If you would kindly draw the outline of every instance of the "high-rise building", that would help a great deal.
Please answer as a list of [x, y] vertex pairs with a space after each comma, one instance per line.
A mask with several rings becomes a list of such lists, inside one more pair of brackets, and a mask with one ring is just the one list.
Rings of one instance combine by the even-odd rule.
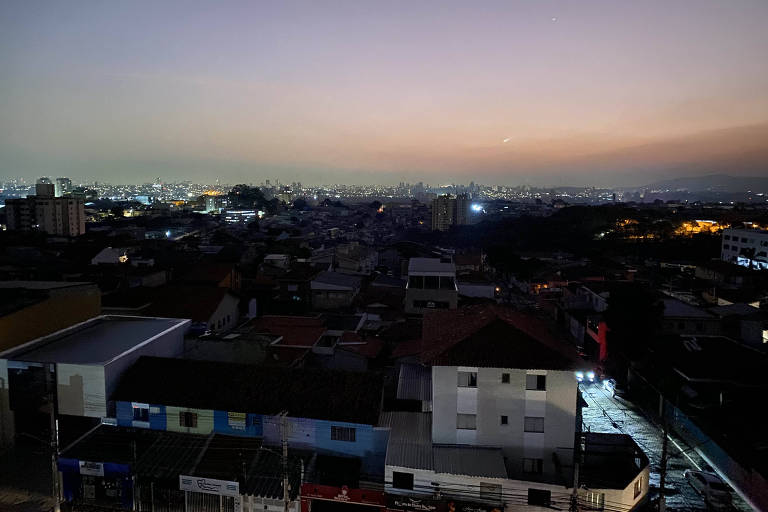
[[453, 198], [450, 194], [446, 194], [433, 199], [432, 204], [432, 230], [447, 231], [453, 225], [464, 225], [469, 224], [469, 214], [470, 202], [467, 194], [460, 194]]
[[61, 177], [56, 179], [55, 188], [55, 196], [60, 197], [64, 196], [72, 192], [72, 183], [70, 178], [65, 177]]
[[55, 197], [54, 185], [46, 178], [41, 178], [36, 184], [36, 195], [31, 195], [24, 198], [6, 200], [7, 225], [9, 230], [28, 231], [39, 230], [53, 235], [70, 236], [77, 236], [83, 234], [85, 230], [84, 199], [72, 197]]
[[447, 231], [453, 223], [456, 200], [447, 194], [439, 196], [432, 201], [432, 231]]

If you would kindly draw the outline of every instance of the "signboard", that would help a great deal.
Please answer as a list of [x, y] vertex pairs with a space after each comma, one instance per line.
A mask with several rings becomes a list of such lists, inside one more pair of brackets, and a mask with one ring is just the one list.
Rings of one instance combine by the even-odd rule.
[[104, 477], [104, 470], [103, 463], [99, 462], [79, 461], [79, 471], [81, 475], [96, 476]]
[[484, 504], [455, 500], [448, 498], [436, 499], [429, 497], [419, 497], [392, 495], [387, 495], [387, 508], [389, 511], [406, 512], [501, 512], [502, 507]]
[[179, 489], [185, 491], [197, 492], [217, 495], [239, 497], [239, 483], [234, 481], [226, 481], [214, 479], [191, 476], [179, 475], [180, 484]]
[[346, 486], [339, 487], [320, 485], [310, 483], [306, 483], [301, 485], [301, 494], [302, 500], [311, 499], [318, 499], [349, 503], [354, 503], [370, 505], [384, 506], [386, 503], [382, 492], [365, 489], [351, 489]]

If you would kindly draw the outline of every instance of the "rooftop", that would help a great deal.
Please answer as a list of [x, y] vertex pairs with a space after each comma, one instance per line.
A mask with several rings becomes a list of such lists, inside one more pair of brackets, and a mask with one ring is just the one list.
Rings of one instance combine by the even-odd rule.
[[20, 361], [83, 364], [106, 363], [127, 352], [132, 350], [169, 330], [178, 329], [185, 330], [190, 320], [144, 317], [100, 316], [7, 351], [2, 354], [3, 358]]
[[87, 282], [50, 281], [35, 281], [13, 280], [11, 281], [0, 281], [0, 288], [7, 289], [44, 290], [48, 290], [66, 288], [85, 286], [93, 286], [93, 283]]
[[413, 274], [426, 275], [455, 275], [456, 271], [454, 263], [445, 261], [439, 258], [411, 258], [409, 261], [408, 271], [409, 275]]
[[677, 299], [671, 298], [664, 298], [662, 301], [664, 305], [663, 317], [674, 317], [697, 318], [712, 318], [712, 315], [705, 310], [688, 304]]
[[142, 357], [125, 373], [111, 399], [166, 405], [274, 415], [286, 410], [291, 417], [341, 421], [373, 425], [377, 420], [380, 411], [383, 383], [378, 375], [308, 368], [300, 369], [267, 367], [230, 363], [151, 357]]

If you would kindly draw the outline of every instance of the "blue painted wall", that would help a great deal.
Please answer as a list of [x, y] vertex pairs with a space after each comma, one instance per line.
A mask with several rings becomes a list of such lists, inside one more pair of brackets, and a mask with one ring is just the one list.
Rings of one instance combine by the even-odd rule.
[[[388, 430], [375, 429], [372, 425], [289, 417], [289, 444], [294, 447], [300, 447], [313, 449], [326, 454], [360, 457], [363, 462], [363, 471], [373, 475], [383, 474], [388, 436]], [[241, 428], [231, 425], [227, 411], [214, 411], [214, 432], [226, 435], [253, 437], [264, 437], [265, 443], [277, 445], [281, 442], [280, 427], [281, 421], [279, 417], [248, 413], [245, 427]], [[117, 421], [120, 426], [147, 427], [133, 420], [132, 402], [117, 401], [116, 406]], [[149, 428], [155, 430], [167, 430], [166, 406], [150, 404]], [[355, 428], [355, 442], [331, 440], [331, 426], [350, 427]]]

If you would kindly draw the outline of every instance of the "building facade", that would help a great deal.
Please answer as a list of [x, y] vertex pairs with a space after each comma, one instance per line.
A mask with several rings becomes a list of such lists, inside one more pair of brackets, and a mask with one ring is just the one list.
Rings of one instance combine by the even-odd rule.
[[723, 230], [722, 238], [721, 260], [737, 264], [745, 267], [757, 269], [768, 269], [768, 231], [753, 229], [729, 229]]
[[406, 286], [405, 311], [411, 314], [421, 314], [428, 310], [439, 309], [456, 309], [458, 302], [458, 288], [456, 282], [456, 273], [455, 266], [449, 259], [431, 258], [411, 258], [408, 267], [408, 282]]

